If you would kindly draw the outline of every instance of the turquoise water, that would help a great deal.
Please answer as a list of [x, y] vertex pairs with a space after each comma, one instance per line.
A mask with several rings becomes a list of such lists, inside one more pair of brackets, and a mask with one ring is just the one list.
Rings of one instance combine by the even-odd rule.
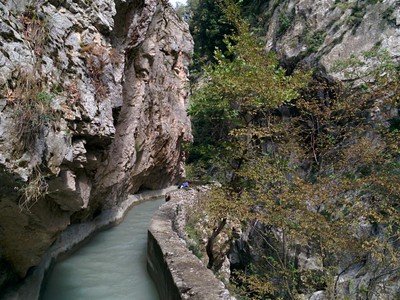
[[148, 201], [133, 207], [121, 224], [117, 226], [97, 234], [86, 244], [71, 256], [55, 265], [44, 288], [41, 299], [46, 300], [95, 300], [120, 300], [124, 299], [137, 300], [155, 300], [159, 299], [156, 289], [146, 270], [146, 260], [147, 230], [153, 213], [163, 203], [164, 199]]

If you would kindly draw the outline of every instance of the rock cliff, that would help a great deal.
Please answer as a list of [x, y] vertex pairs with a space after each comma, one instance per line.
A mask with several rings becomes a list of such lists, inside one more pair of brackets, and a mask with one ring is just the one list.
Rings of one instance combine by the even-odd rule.
[[[286, 0], [282, 1], [270, 1], [253, 3], [249, 9], [257, 15], [256, 26], [261, 27], [266, 33], [267, 50], [275, 50], [285, 60], [287, 66], [292, 67], [300, 62], [313, 65], [319, 65], [323, 70], [337, 79], [345, 80], [344, 74], [336, 70], [335, 66], [338, 61], [361, 55], [364, 51], [369, 51], [375, 47], [387, 50], [391, 57], [399, 59], [400, 55], [400, 4], [398, 0], [372, 1], [345, 1], [325, 0], [321, 1], [307, 0]], [[374, 63], [372, 58], [363, 68], [371, 67]]]
[[187, 25], [179, 19], [166, 0], [53, 0], [47, 1], [12, 0], [0, 2], [0, 248], [0, 291], [7, 285], [24, 277], [30, 269], [38, 264], [43, 254], [68, 225], [92, 219], [103, 210], [117, 206], [128, 194], [143, 189], [154, 189], [166, 186], [179, 179], [183, 172], [184, 153], [180, 144], [191, 139], [190, 122], [186, 114], [188, 70], [193, 44]]

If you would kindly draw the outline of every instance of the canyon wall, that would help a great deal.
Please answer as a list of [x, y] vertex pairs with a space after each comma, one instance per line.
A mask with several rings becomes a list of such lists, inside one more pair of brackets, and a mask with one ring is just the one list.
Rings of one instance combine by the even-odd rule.
[[[321, 1], [305, 0], [291, 0], [277, 1], [273, 0], [263, 2], [257, 1], [248, 6], [248, 11], [255, 16], [254, 23], [265, 33], [266, 45], [267, 50], [275, 50], [289, 68], [301, 63], [320, 67], [324, 72], [340, 80], [347, 80], [343, 73], [338, 70], [337, 63], [343, 60], [360, 56], [364, 52], [379, 49], [387, 51], [388, 56], [400, 60], [400, 2], [396, 0], [374, 1], [345, 1], [325, 0]], [[364, 72], [377, 64], [374, 55], [369, 56], [364, 65], [360, 66], [360, 71]]]
[[166, 0], [55, 0], [45, 1], [12, 0], [0, 2], [0, 179], [0, 291], [25, 277], [40, 261], [43, 255], [67, 226], [93, 219], [103, 211], [118, 206], [129, 194], [141, 190], [162, 188], [178, 180], [183, 174], [184, 153], [181, 144], [192, 139], [189, 119], [186, 114], [188, 90], [188, 70], [193, 44], [187, 25], [180, 20]]

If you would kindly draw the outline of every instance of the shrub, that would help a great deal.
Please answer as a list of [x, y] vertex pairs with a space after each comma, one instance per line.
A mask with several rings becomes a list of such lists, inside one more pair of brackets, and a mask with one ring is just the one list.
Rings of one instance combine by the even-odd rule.
[[22, 194], [19, 202], [19, 206], [21, 210], [25, 210], [29, 211], [37, 201], [43, 198], [47, 193], [48, 185], [46, 181], [45, 177], [39, 167], [36, 167], [33, 171], [31, 176], [27, 184], [25, 184], [21, 190]]
[[293, 12], [289, 14], [281, 12], [279, 15], [278, 22], [279, 22], [278, 31], [278, 36], [281, 36], [285, 34], [292, 24], [294, 16], [294, 12]]
[[45, 126], [48, 125], [57, 118], [57, 113], [52, 107], [52, 101], [54, 95], [46, 90], [43, 82], [34, 71], [29, 70], [25, 70], [21, 68], [18, 72], [18, 76], [15, 80], [15, 88], [9, 92], [8, 99], [10, 105], [13, 105], [13, 109], [15, 124], [14, 130], [15, 129], [17, 140], [15, 144], [15, 149], [17, 154], [20, 154], [26, 151], [33, 151], [35, 147], [35, 143]]
[[103, 81], [103, 77], [104, 69], [109, 62], [117, 63], [121, 62], [117, 59], [120, 59], [115, 51], [111, 51], [111, 56], [107, 49], [107, 48], [94, 42], [84, 46], [80, 49], [84, 55], [85, 60], [87, 65], [87, 69], [94, 86], [95, 90], [95, 96], [100, 98], [106, 96], [108, 92], [108, 87], [104, 85]]
[[308, 53], [312, 53], [317, 52], [322, 45], [323, 45], [326, 35], [326, 33], [321, 31], [317, 31], [312, 33], [307, 33], [305, 37], [305, 42], [307, 46], [307, 51]]

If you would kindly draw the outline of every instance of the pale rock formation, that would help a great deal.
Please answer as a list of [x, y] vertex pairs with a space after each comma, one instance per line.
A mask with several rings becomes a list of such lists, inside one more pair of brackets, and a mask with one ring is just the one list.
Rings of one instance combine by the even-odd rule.
[[[265, 17], [265, 23], [261, 24], [266, 30], [267, 49], [277, 51], [280, 56], [285, 59], [287, 64], [293, 66], [300, 62], [313, 65], [319, 65], [328, 74], [339, 80], [347, 80], [343, 73], [335, 67], [338, 61], [342, 61], [354, 57], [362, 56], [363, 52], [371, 50], [375, 47], [386, 50], [392, 58], [400, 60], [400, 4], [398, 0], [371, 1], [346, 1], [324, 0], [320, 1], [308, 0], [285, 0], [283, 1], [269, 1], [260, 9]], [[373, 67], [376, 62], [371, 57], [363, 68]]]
[[[180, 144], [191, 139], [190, 121], [186, 113], [188, 90], [187, 86], [188, 70], [193, 44], [187, 25], [179, 19], [166, 0], [55, 0], [45, 1], [11, 0], [0, 2], [0, 152], [0, 290], [8, 283], [24, 277], [29, 269], [37, 265], [43, 254], [68, 225], [92, 219], [102, 211], [119, 205], [129, 194], [139, 190], [162, 188], [176, 181], [183, 175], [184, 154]], [[47, 193], [45, 197], [24, 203], [23, 191], [36, 188]], [[30, 105], [35, 106], [43, 121], [37, 126], [28, 124]], [[25, 128], [23, 139], [20, 128], [24, 124], [32, 127]]]

